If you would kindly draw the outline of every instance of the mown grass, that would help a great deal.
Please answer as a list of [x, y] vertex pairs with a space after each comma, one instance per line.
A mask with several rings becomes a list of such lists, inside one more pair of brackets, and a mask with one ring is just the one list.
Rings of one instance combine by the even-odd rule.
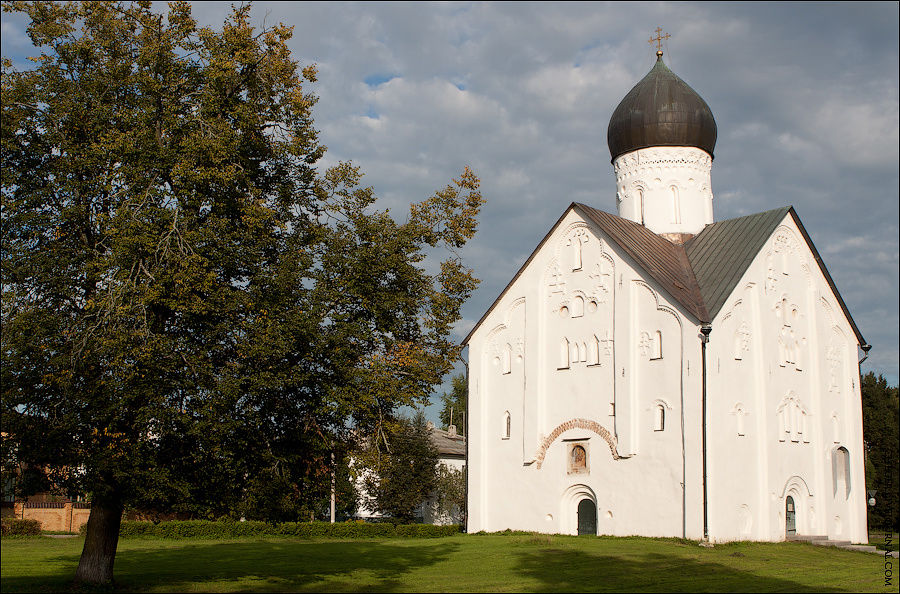
[[[269, 538], [216, 541], [198, 540], [120, 539], [115, 569], [115, 590], [140, 592], [331, 591], [437, 592], [478, 591], [668, 591], [683, 592], [730, 591], [761, 592], [806, 591], [897, 591], [896, 586], [884, 587], [883, 557], [876, 555], [794, 543], [734, 543], [705, 549], [692, 542], [644, 538], [574, 537], [520, 534], [512, 535], [462, 535], [438, 539], [340, 540], [303, 540], [287, 538]], [[2, 541], [2, 592], [77, 591], [71, 582], [84, 539], [37, 537]]]

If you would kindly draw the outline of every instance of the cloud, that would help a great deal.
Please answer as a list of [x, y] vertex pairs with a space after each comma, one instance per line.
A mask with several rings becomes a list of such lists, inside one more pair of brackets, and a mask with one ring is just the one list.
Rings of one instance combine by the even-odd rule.
[[[310, 88], [321, 98], [314, 111], [322, 142], [330, 148], [324, 164], [350, 158], [362, 168], [384, 207], [401, 218], [412, 201], [422, 200], [470, 165], [482, 179], [485, 199], [479, 233], [462, 253], [483, 282], [465, 307], [458, 331], [481, 316], [569, 203], [576, 200], [615, 213], [614, 179], [606, 145], [606, 126], [616, 104], [653, 67], [655, 49], [646, 41], [660, 22], [672, 36], [664, 47], [667, 64], [709, 103], [720, 131], [712, 175], [717, 220], [794, 204], [863, 334], [874, 346], [869, 363], [896, 384], [898, 380], [898, 196], [900, 189], [898, 170], [898, 8], [896, 3], [812, 4], [772, 3], [560, 3], [257, 3], [252, 5], [256, 24], [284, 22], [295, 26], [291, 47], [300, 63], [318, 63], [321, 78]], [[3, 13], [3, 54], [18, 52], [24, 25]], [[203, 24], [220, 25], [229, 8], [221, 3], [197, 3], [193, 9]]]

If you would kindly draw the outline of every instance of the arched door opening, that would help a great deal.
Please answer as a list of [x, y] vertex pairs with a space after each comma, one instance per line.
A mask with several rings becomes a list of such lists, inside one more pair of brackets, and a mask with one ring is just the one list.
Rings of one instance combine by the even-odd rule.
[[596, 504], [590, 499], [582, 499], [578, 504], [577, 512], [578, 520], [578, 535], [597, 535], [597, 511]]
[[793, 497], [787, 495], [785, 502], [785, 527], [786, 537], [790, 538], [792, 536], [796, 535], [796, 509]]

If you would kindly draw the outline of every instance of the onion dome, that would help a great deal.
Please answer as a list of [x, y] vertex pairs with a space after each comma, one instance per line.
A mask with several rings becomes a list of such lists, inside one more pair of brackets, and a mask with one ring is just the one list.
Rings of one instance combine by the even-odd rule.
[[615, 110], [610, 120], [608, 130], [608, 145], [613, 161], [621, 155], [638, 149], [659, 146], [684, 146], [700, 148], [713, 156], [717, 135], [717, 127], [712, 113], [708, 105], [696, 92], [665, 65], [662, 59], [662, 52], [657, 52], [657, 61], [649, 73], [631, 89]]

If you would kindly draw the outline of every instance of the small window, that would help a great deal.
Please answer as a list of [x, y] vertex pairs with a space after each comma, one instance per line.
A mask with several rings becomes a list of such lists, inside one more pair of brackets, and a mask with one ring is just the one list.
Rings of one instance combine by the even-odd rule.
[[644, 223], [644, 195], [643, 188], [637, 186], [636, 191], [635, 211], [636, 217], [640, 222], [642, 226]]
[[584, 300], [582, 296], [576, 295], [571, 302], [571, 317], [583, 317], [584, 313]]
[[670, 186], [670, 190], [672, 198], [672, 207], [673, 211], [672, 215], [673, 217], [672, 222], [677, 224], [681, 222], [680, 211], [680, 203], [679, 194], [677, 186], [674, 185]]
[[844, 446], [836, 448], [833, 452], [833, 472], [834, 498], [848, 499], [850, 494], [850, 467], [849, 452]]
[[657, 404], [654, 408], [654, 431], [665, 431], [665, 407], [661, 404]]
[[510, 414], [507, 410], [504, 414], [504, 419], [502, 431], [502, 439], [509, 439], [511, 435], [511, 418]]
[[657, 360], [662, 358], [662, 342], [661, 331], [656, 331], [652, 339], [651, 346], [651, 360]]
[[512, 348], [510, 344], [506, 344], [503, 350], [501, 362], [502, 374], [507, 374], [511, 373], [511, 368]]
[[600, 365], [600, 342], [599, 338], [595, 334], [590, 338], [589, 344], [588, 361], [589, 365]]
[[570, 356], [569, 343], [566, 338], [562, 338], [560, 342], [560, 347], [559, 354], [560, 358], [558, 366], [558, 369], [568, 369], [570, 365]]

